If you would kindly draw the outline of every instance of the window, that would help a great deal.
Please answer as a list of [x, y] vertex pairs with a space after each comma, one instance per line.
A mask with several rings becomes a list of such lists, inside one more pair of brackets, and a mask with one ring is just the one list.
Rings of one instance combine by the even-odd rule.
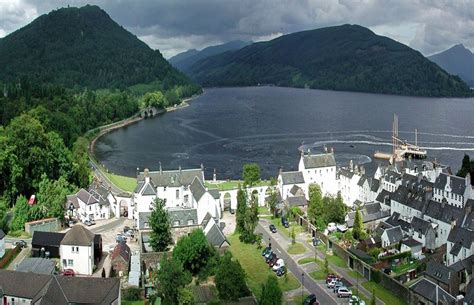
[[193, 219], [189, 219], [188, 221], [188, 225], [194, 225], [194, 220]]
[[67, 265], [69, 266], [73, 266], [73, 260], [72, 259], [68, 259], [68, 261]]
[[148, 222], [144, 222], [143, 226], [145, 227], [143, 228], [149, 228], [149, 223]]
[[79, 253], [79, 247], [76, 247], [72, 246], [72, 253]]
[[166, 192], [167, 188], [168, 187], [164, 186], [163, 190]]
[[179, 220], [175, 220], [173, 223], [174, 226], [180, 226], [180, 221]]
[[176, 190], [176, 199], [179, 199], [179, 190]]
[[189, 197], [189, 195], [185, 195], [184, 198], [184, 202], [187, 203], [188, 203]]
[[89, 206], [89, 211], [93, 210], [92, 209], [92, 206]]

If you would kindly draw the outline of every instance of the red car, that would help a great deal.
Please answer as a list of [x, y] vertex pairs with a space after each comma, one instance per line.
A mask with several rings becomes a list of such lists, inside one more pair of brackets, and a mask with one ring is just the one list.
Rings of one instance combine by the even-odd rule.
[[75, 276], [75, 273], [73, 269], [64, 269], [63, 273], [61, 274], [64, 276], [68, 276], [72, 277]]
[[339, 277], [337, 275], [333, 274], [329, 273], [331, 274], [328, 274], [326, 280], [326, 284], [328, 283], [333, 279], [339, 279]]

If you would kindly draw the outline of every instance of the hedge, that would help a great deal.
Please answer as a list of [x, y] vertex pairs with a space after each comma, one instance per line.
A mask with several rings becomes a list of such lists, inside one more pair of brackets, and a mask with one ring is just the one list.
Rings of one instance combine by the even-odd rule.
[[2, 259], [0, 261], [0, 269], [2, 269], [9, 265], [9, 264], [18, 254], [21, 250], [22, 249], [18, 246], [16, 246], [16, 247], [7, 252], [6, 253]]
[[382, 261], [388, 260], [392, 260], [402, 258], [411, 257], [411, 252], [409, 251], [405, 251], [407, 252], [403, 252], [393, 255], [387, 256], [383, 256], [378, 259]]

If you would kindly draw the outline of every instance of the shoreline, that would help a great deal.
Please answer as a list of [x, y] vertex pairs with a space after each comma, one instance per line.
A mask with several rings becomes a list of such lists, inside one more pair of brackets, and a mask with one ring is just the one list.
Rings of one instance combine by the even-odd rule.
[[[90, 140], [88, 152], [89, 154], [89, 158], [100, 166], [109, 171], [105, 166], [101, 165], [95, 157], [94, 152], [94, 148], [96, 143], [98, 139], [114, 130], [128, 126], [146, 119], [138, 114], [134, 114], [134, 115], [126, 119], [97, 127], [85, 133], [86, 139], [88, 134], [98, 130], [99, 132]], [[200, 96], [202, 93], [183, 99], [179, 105], [175, 106], [171, 106], [161, 110], [157, 112], [156, 116], [165, 114], [169, 112], [173, 112], [184, 108], [189, 107], [192, 100]], [[127, 175], [122, 177], [128, 177]]]

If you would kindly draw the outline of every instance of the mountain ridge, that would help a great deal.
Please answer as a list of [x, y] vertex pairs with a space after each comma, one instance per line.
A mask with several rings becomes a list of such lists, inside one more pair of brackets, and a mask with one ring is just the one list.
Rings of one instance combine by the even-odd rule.
[[348, 24], [299, 32], [285, 35], [269, 41], [255, 43], [239, 50], [227, 52], [200, 60], [190, 67], [188, 75], [204, 86], [249, 86], [261, 84], [334, 90], [422, 96], [471, 96], [472, 92], [458, 77], [452, 76], [427, 59], [419, 52], [389, 38], [377, 35], [365, 27]]
[[462, 79], [469, 85], [474, 88], [474, 54], [462, 44], [457, 44], [452, 47], [446, 50], [428, 57], [429, 59], [437, 64], [448, 72], [454, 75], [458, 75]]

